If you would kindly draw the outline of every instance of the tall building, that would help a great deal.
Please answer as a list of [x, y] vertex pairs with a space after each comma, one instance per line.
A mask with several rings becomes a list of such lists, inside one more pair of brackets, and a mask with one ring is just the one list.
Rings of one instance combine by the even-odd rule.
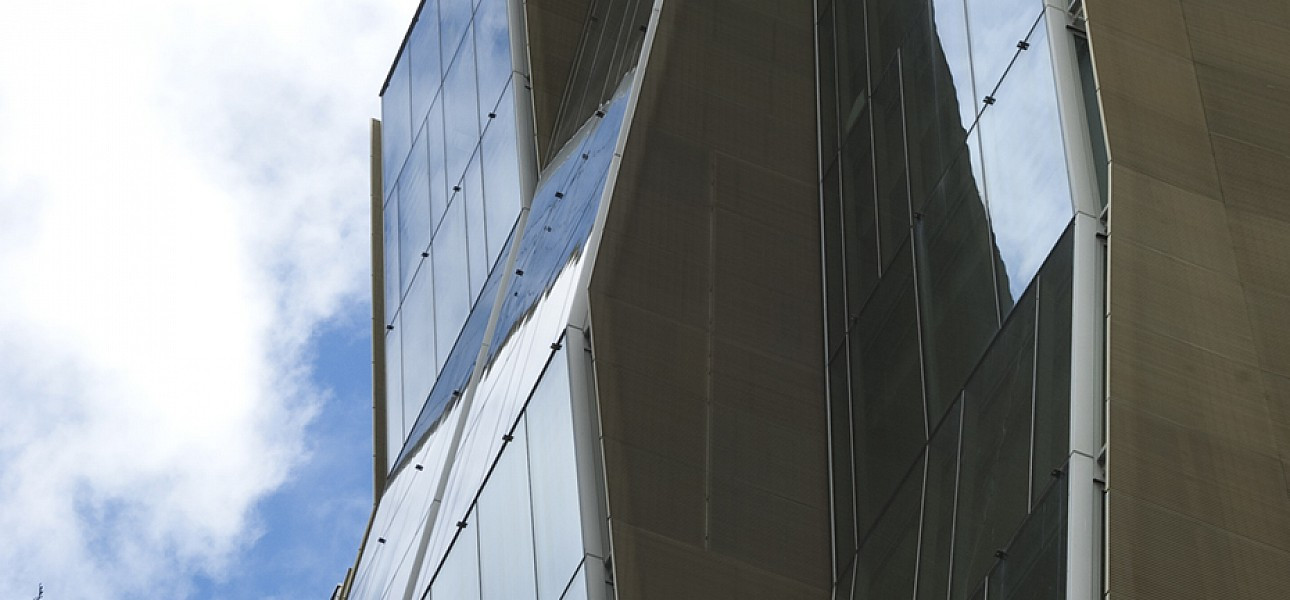
[[818, 598], [974, 600], [1284, 598], [1290, 591], [1290, 217], [1290, 10], [1282, 2], [1179, 0], [429, 0], [422, 2], [382, 90], [382, 120], [373, 123], [374, 509], [362, 547], [335, 598]]

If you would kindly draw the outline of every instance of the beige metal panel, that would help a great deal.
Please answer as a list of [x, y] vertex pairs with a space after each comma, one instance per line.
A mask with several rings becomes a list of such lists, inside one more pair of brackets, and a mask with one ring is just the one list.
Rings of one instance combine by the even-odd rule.
[[1285, 15], [1287, 10], [1284, 2], [1269, 1], [1257, 7], [1247, 1], [1240, 11], [1233, 9], [1229, 0], [1182, 0], [1193, 57], [1198, 63], [1211, 64], [1244, 71], [1251, 70], [1284, 75], [1290, 71], [1290, 24]]
[[1111, 600], [1182, 598], [1281, 599], [1290, 589], [1290, 374], [1290, 189], [1289, 124], [1285, 83], [1290, 82], [1290, 4], [1271, 0], [1089, 0], [1089, 30], [1104, 111], [1112, 164], [1109, 234], [1108, 399], [1108, 596]]
[[1290, 154], [1290, 139], [1281, 133], [1290, 130], [1290, 77], [1280, 77], [1258, 72], [1246, 72], [1198, 63], [1196, 69], [1210, 130], [1214, 134], [1242, 140], [1282, 154]]
[[1169, 418], [1133, 409], [1121, 403], [1112, 408], [1111, 419], [1117, 432], [1114, 438], [1115, 466], [1114, 490], [1125, 493], [1257, 542], [1290, 552], [1290, 504], [1283, 500], [1286, 491], [1281, 462], [1274, 449], [1253, 449], [1243, 441], [1214, 435], [1210, 428], [1192, 428], [1181, 426]]
[[1213, 164], [1209, 138], [1203, 122], [1182, 120], [1165, 114], [1164, 108], [1157, 103], [1157, 96], [1171, 93], [1166, 89], [1140, 89], [1108, 88], [1103, 84], [1101, 94], [1104, 118], [1108, 134], [1108, 145], [1113, 162], [1126, 166], [1146, 175], [1206, 196], [1220, 197], [1221, 191], [1216, 170]]
[[1235, 236], [1229, 234], [1227, 211], [1221, 198], [1201, 195], [1142, 174], [1127, 167], [1117, 164], [1111, 167], [1111, 179], [1120, 195], [1130, 197], [1134, 201], [1115, 204], [1111, 234], [1120, 235], [1159, 252], [1234, 278], [1238, 274], [1236, 256], [1232, 249]]
[[[1239, 362], [1259, 364], [1240, 281], [1235, 278], [1188, 263], [1178, 258], [1138, 244], [1130, 239], [1112, 234], [1110, 262], [1110, 309], [1112, 326], [1121, 321], [1189, 343]], [[1111, 219], [1115, 219], [1116, 204], [1112, 203]]]
[[1114, 561], [1109, 576], [1111, 593], [1109, 597], [1116, 600], [1282, 600], [1290, 586], [1290, 553], [1270, 547], [1149, 502], [1113, 489], [1110, 494], [1110, 550]]
[[1216, 135], [1212, 137], [1213, 151], [1218, 167], [1222, 172], [1224, 201], [1229, 206], [1253, 211], [1284, 221], [1290, 221], [1290, 163], [1290, 157], [1235, 139]]
[[1255, 451], [1275, 456], [1277, 446], [1273, 433], [1258, 366], [1231, 359], [1174, 337], [1157, 333], [1128, 320], [1117, 323], [1109, 349], [1117, 367], [1110, 372], [1110, 386], [1114, 393], [1113, 404], [1167, 418], [1180, 426], [1211, 434], [1215, 439], [1239, 443]]
[[826, 421], [823, 400], [822, 329], [814, 110], [812, 3], [808, 1], [665, 0], [608, 215], [590, 287], [591, 328], [601, 410], [616, 589], [620, 598], [827, 598], [830, 584]]

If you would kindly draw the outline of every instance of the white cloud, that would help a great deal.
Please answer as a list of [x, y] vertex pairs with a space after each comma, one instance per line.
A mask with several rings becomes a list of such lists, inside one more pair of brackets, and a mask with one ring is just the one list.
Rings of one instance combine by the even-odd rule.
[[377, 113], [376, 93], [416, 1], [390, 3], [300, 0], [196, 2], [13, 2], [0, 9], [0, 533], [0, 596], [23, 598], [44, 581], [51, 598], [183, 597], [195, 576], [219, 577], [257, 534], [251, 510], [303, 458], [304, 430], [324, 392], [311, 383], [302, 350], [315, 326], [366, 292], [367, 116]]

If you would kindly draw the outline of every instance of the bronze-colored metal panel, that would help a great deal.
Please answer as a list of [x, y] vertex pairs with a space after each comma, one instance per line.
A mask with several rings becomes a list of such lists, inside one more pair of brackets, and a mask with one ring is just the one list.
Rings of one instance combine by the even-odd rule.
[[811, 1], [665, 0], [590, 281], [591, 326], [602, 425], [616, 590], [619, 598], [828, 598], [831, 580], [827, 431], [823, 387], [819, 219], [816, 165]]
[[611, 534], [614, 540], [614, 556], [615, 586], [619, 598], [671, 599], [700, 598], [707, 600], [811, 600], [823, 597], [815, 587], [747, 565], [740, 561], [714, 554], [621, 522], [613, 522]]

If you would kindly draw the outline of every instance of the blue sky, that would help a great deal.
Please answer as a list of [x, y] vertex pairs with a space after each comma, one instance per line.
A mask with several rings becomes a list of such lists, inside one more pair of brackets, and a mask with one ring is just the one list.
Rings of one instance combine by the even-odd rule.
[[5, 3], [0, 9], [0, 527], [0, 598], [29, 598], [43, 582], [47, 598], [325, 598], [354, 557], [371, 502], [368, 319], [368, 119], [379, 112], [379, 87], [416, 6], [416, 0], [123, 1], [110, 3], [70, 0], [54, 3]]

